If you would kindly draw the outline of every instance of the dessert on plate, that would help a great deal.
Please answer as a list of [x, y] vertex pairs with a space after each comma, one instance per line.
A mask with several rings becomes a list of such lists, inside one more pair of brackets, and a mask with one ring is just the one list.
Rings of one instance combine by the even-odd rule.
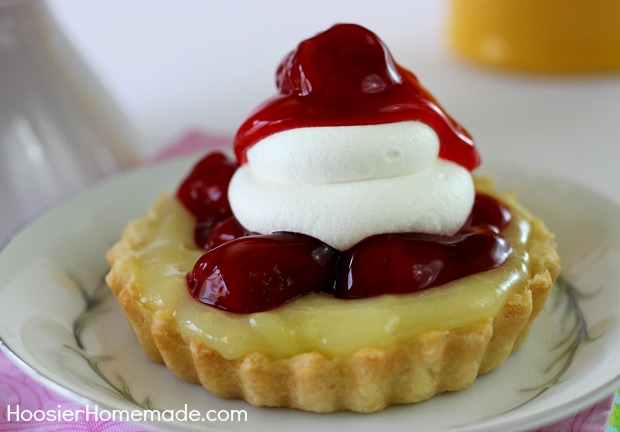
[[240, 127], [234, 140], [234, 156], [216, 152], [203, 157], [181, 181], [175, 195], [163, 194], [143, 218], [130, 223], [107, 255], [111, 268], [106, 279], [149, 358], [163, 363], [179, 377], [200, 384], [217, 396], [244, 399], [253, 405], [289, 407], [318, 412], [345, 410], [373, 413], [390, 405], [422, 401], [440, 393], [465, 389], [479, 376], [496, 368], [525, 341], [533, 321], [542, 309], [560, 268], [554, 240], [542, 222], [521, 206], [514, 195], [495, 192], [491, 179], [471, 176], [481, 161], [470, 134], [449, 116], [412, 73], [395, 62], [379, 37], [361, 26], [342, 23], [299, 44], [279, 65], [276, 78], [279, 94], [261, 104]]

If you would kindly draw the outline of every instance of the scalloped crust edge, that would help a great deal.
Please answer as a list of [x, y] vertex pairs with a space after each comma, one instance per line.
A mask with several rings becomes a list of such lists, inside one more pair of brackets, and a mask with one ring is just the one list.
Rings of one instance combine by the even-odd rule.
[[[144, 307], [136, 293], [140, 291], [133, 276], [131, 260], [124, 259], [142, 239], [138, 221], [128, 226], [121, 240], [108, 251], [107, 257], [111, 269], [105, 280], [122, 307], [142, 347], [151, 360], [164, 364], [181, 379], [200, 384], [214, 395], [226, 398], [240, 398], [256, 406], [287, 407], [316, 412], [347, 410], [359, 412], [376, 412], [390, 405], [420, 402], [443, 392], [463, 390], [474, 382], [477, 377], [498, 367], [525, 342], [534, 320], [542, 310], [560, 270], [559, 258], [556, 252], [554, 239], [542, 222], [519, 206], [529, 219], [532, 228], [530, 244], [530, 277], [522, 290], [511, 295], [497, 316], [457, 329], [427, 332], [406, 343], [385, 348], [365, 348], [349, 355], [330, 358], [318, 352], [305, 352], [286, 358], [276, 358], [260, 353], [251, 353], [239, 359], [227, 359], [194, 337], [184, 341], [171, 311], [163, 309], [154, 312]], [[510, 205], [519, 205], [509, 196]]]

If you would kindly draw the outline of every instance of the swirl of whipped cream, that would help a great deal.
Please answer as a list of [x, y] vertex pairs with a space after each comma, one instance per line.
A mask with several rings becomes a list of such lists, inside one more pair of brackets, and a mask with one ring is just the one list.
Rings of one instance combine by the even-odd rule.
[[433, 129], [420, 121], [404, 121], [379, 125], [312, 127], [291, 129], [268, 136], [254, 144], [247, 154], [247, 162], [237, 170], [229, 186], [229, 201], [235, 217], [248, 230], [264, 234], [280, 231], [298, 232], [312, 236], [339, 250], [346, 250], [365, 238], [373, 235], [387, 233], [419, 232], [449, 235], [455, 233], [465, 223], [473, 205], [475, 190], [470, 172], [458, 164], [439, 158], [439, 139]]

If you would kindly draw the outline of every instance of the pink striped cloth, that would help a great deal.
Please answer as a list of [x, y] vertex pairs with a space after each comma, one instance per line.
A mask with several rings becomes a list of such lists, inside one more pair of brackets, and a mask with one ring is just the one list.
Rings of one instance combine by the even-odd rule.
[[[69, 400], [57, 394], [31, 378], [25, 373], [4, 354], [0, 350], [0, 432], [19, 431], [51, 432], [84, 431], [113, 432], [140, 432], [144, 430], [133, 425], [109, 421], [55, 421], [39, 422], [34, 419], [30, 421], [9, 421], [7, 407], [19, 406], [21, 410], [30, 412], [56, 410], [61, 406], [63, 411], [80, 410], [84, 406], [80, 403]], [[581, 411], [575, 415], [536, 430], [536, 432], [551, 432], [582, 431], [603, 432], [619, 430], [608, 424], [615, 397], [611, 396]], [[173, 145], [146, 162], [152, 164], [176, 157], [194, 154], [198, 155], [214, 149], [230, 147], [230, 138], [194, 132], [188, 134]]]

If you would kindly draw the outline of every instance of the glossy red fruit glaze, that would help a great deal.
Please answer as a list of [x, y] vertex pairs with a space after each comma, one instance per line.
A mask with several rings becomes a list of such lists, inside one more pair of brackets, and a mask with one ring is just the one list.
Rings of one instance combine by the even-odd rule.
[[512, 213], [510, 209], [492, 197], [482, 193], [477, 193], [475, 197], [474, 204], [470, 215], [460, 231], [461, 233], [469, 231], [474, 227], [486, 227], [493, 230], [498, 233], [509, 225], [512, 219]]
[[385, 294], [409, 293], [437, 286], [467, 276], [495, 268], [504, 263], [512, 251], [510, 244], [500, 235], [501, 231], [509, 225], [512, 219], [512, 213], [508, 207], [489, 195], [477, 193], [470, 216], [459, 232], [453, 236], [445, 236], [416, 233], [379, 235], [367, 238], [345, 253], [342, 261], [340, 273], [335, 292], [336, 297], [348, 299], [362, 298]]
[[340, 254], [336, 251], [314, 238], [299, 234], [285, 233], [276, 233], [271, 235], [251, 236], [236, 239], [206, 253], [199, 259], [191, 272], [187, 274], [187, 282], [190, 293], [200, 302], [225, 310], [242, 314], [270, 310], [292, 299], [312, 292], [329, 291], [333, 289]]
[[243, 123], [236, 134], [234, 147], [237, 160], [242, 164], [246, 162], [246, 152], [255, 143], [266, 136], [282, 131], [299, 127], [365, 125], [389, 123], [410, 120], [419, 120], [431, 126], [440, 138], [440, 157], [457, 163], [471, 170], [480, 164], [480, 158], [469, 133], [448, 115], [429, 92], [421, 86], [416, 77], [409, 71], [396, 64], [387, 48], [375, 34], [358, 25], [340, 24], [299, 44], [296, 50], [290, 53], [278, 67], [276, 83], [280, 93], [263, 104]]
[[382, 294], [406, 294], [430, 288], [473, 274], [492, 269], [505, 262], [512, 250], [510, 244], [496, 232], [487, 228], [478, 228], [470, 232], [449, 236], [418, 234], [379, 235], [365, 239], [345, 254], [335, 292], [336, 297], [346, 299], [366, 298]]
[[206, 244], [210, 232], [216, 223], [227, 218], [232, 215], [228, 198], [228, 185], [238, 165], [223, 154], [218, 152], [209, 154], [199, 161], [181, 184], [177, 191], [177, 197], [190, 212], [196, 216], [197, 222], [194, 235], [196, 243], [202, 247]]
[[[218, 222], [209, 230], [207, 232], [201, 233], [201, 238], [204, 234], [204, 241], [201, 243], [196, 244], [206, 250], [210, 250], [223, 244], [238, 238], [247, 236], [249, 233], [238, 221], [233, 215], [228, 218]], [[197, 239], [198, 235], [195, 235], [195, 239]]]
[[232, 177], [238, 166], [237, 164], [229, 159], [223, 153], [215, 152], [207, 155], [196, 164], [188, 176], [184, 179], [177, 192], [177, 196], [187, 209], [195, 215], [199, 220], [216, 219], [220, 220], [232, 214], [228, 200], [228, 186]]

